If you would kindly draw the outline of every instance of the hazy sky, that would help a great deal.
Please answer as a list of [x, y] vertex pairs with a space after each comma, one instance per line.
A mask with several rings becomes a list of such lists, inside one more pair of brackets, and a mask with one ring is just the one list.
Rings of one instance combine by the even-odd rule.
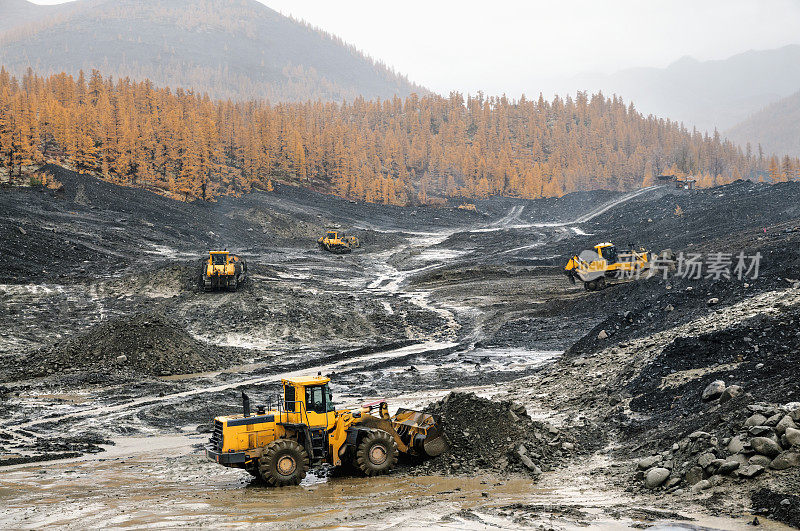
[[[547, 93], [563, 85], [564, 78], [586, 72], [610, 72], [634, 66], [665, 66], [686, 54], [701, 59], [721, 59], [749, 49], [767, 49], [800, 42], [800, 0], [540, 0], [521, 1], [495, 0], [490, 2], [413, 0], [390, 2], [383, 0], [259, 0], [272, 8], [310, 23], [336, 35], [408, 76], [412, 80], [443, 94], [456, 90], [473, 93], [480, 89], [489, 94], [506, 93], [510, 95]], [[37, 0], [36, 4], [59, 3], [64, 0]]]

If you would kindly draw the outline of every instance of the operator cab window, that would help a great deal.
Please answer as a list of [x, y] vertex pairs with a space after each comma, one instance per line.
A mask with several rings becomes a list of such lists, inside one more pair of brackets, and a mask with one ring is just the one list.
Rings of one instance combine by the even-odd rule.
[[331, 394], [328, 385], [324, 385], [320, 386], [312, 386], [306, 387], [306, 405], [307, 411], [323, 414], [328, 412], [333, 411], [333, 405], [331, 399]]
[[328, 412], [332, 412], [335, 411], [335, 405], [334, 405], [332, 393], [328, 385], [325, 385], [324, 387], [326, 391], [326, 408]]
[[330, 232], [327, 234], [327, 238], [330, 239], [335, 239], [336, 237], [336, 233]]
[[217, 254], [219, 255], [213, 255], [212, 258], [212, 264], [215, 265], [225, 265], [225, 255], [221, 255]]
[[604, 249], [603, 250], [603, 254], [605, 259], [610, 263], [616, 262], [617, 256], [617, 250], [613, 245]]
[[295, 403], [295, 388], [290, 385], [285, 385], [285, 391], [284, 402], [285, 410], [289, 412], [296, 412]]

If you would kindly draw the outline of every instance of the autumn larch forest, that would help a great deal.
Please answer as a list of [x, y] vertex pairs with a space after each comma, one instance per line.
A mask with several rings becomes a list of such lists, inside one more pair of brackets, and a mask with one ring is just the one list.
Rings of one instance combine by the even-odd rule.
[[359, 98], [347, 103], [286, 103], [217, 101], [191, 91], [156, 87], [149, 81], [115, 80], [96, 71], [76, 77], [62, 73], [43, 78], [30, 71], [19, 81], [0, 68], [0, 163], [12, 178], [22, 178], [23, 169], [49, 160], [121, 185], [142, 187], [183, 200], [212, 200], [221, 195], [239, 195], [255, 188], [271, 190], [273, 181], [297, 184], [357, 200], [399, 205], [434, 204], [452, 197], [481, 198], [496, 195], [530, 198], [559, 196], [573, 191], [597, 189], [628, 190], [651, 184], [658, 173], [693, 174], [699, 186], [711, 186], [768, 172], [773, 181], [800, 179], [800, 160], [768, 158], [748, 145], [744, 150], [719, 136], [692, 131], [667, 119], [645, 116], [617, 97], [578, 92], [576, 97], [509, 100], [505, 97], [464, 96], [457, 93], [369, 101]]

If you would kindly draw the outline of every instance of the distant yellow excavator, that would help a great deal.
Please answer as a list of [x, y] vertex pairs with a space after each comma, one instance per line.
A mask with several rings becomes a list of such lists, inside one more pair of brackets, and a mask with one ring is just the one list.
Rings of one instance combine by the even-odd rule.
[[593, 250], [585, 250], [570, 259], [564, 269], [565, 273], [574, 284], [578, 280], [584, 282], [584, 286], [587, 291], [594, 291], [603, 289], [607, 284], [607, 278], [615, 277], [620, 278], [630, 277], [635, 278], [650, 267], [650, 254], [646, 249], [634, 250], [618, 250], [614, 244], [609, 242], [604, 242], [594, 246]]
[[209, 257], [203, 261], [199, 281], [200, 287], [206, 291], [225, 289], [236, 291], [246, 278], [247, 266], [245, 260], [226, 251], [209, 251]]
[[254, 476], [262, 478], [268, 485], [280, 487], [299, 484], [310, 467], [325, 463], [335, 466], [350, 464], [368, 477], [387, 473], [395, 466], [399, 454], [436, 457], [448, 448], [447, 442], [439, 425], [430, 414], [400, 408], [394, 416], [389, 415], [386, 400], [380, 400], [366, 404], [356, 411], [335, 408], [329, 386], [329, 378], [320, 375], [282, 379], [283, 391], [275, 407], [259, 406], [252, 415], [249, 397], [242, 392], [243, 413], [215, 417], [213, 435], [205, 448], [207, 458], [224, 466], [245, 469]]
[[352, 252], [353, 249], [360, 247], [360, 242], [356, 236], [346, 236], [343, 234], [329, 229], [324, 236], [318, 239], [318, 244], [321, 249], [337, 254], [344, 254]]

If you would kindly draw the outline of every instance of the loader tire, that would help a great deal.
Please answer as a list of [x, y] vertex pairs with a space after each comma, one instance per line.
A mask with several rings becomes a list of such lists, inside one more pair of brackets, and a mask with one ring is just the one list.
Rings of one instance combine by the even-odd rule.
[[309, 459], [306, 450], [296, 441], [287, 439], [275, 440], [267, 446], [263, 455], [259, 460], [259, 469], [264, 482], [271, 486], [280, 487], [300, 484], [309, 469]]
[[398, 455], [398, 451], [396, 443], [392, 436], [386, 431], [376, 429], [369, 432], [364, 436], [357, 449], [354, 464], [359, 470], [367, 476], [374, 476], [388, 473], [393, 468], [397, 461]]
[[585, 291], [598, 291], [604, 289], [606, 286], [606, 281], [604, 277], [600, 277], [600, 278], [590, 281], [584, 283]]

